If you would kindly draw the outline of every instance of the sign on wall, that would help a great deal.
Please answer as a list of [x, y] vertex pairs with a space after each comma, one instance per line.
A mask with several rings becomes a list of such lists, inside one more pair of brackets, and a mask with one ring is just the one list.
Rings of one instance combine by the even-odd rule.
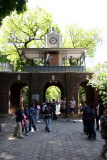
[[32, 100], [38, 100], [39, 102], [39, 94], [32, 94]]

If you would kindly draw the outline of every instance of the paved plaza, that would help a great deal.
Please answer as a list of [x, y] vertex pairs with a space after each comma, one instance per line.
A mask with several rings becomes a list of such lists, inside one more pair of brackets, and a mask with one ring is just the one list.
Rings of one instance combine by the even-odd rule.
[[11, 121], [10, 116], [8, 118], [4, 119], [0, 119], [1, 122], [2, 120], [2, 130], [0, 133], [0, 160], [103, 160], [100, 156], [100, 152], [104, 142], [103, 138], [102, 140], [99, 131], [97, 131], [97, 140], [88, 140], [86, 135], [82, 135], [83, 131], [83, 126], [81, 118], [77, 118], [76, 123], [65, 121], [64, 123], [60, 118], [57, 120], [52, 120], [51, 123], [51, 132], [46, 132], [45, 129], [45, 124], [43, 120], [41, 118], [40, 120], [36, 125], [39, 130], [39, 132], [33, 132], [29, 133], [29, 136], [24, 136], [24, 138], [22, 139], [14, 137], [13, 136], [14, 129], [16, 125], [15, 119]]

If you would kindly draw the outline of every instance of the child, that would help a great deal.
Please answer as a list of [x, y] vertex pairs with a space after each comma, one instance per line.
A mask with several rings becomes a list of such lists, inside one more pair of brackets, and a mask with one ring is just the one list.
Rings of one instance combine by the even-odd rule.
[[28, 106], [26, 104], [24, 111], [23, 112], [24, 114], [22, 122], [23, 122], [22, 133], [24, 132], [24, 128], [25, 130], [26, 136], [28, 136], [27, 121], [28, 117]]
[[105, 155], [107, 151], [107, 107], [104, 107], [103, 114], [100, 119], [101, 123], [101, 137], [105, 140], [105, 144], [104, 144], [102, 149], [101, 152], [101, 157], [105, 159], [106, 159], [106, 156]]
[[50, 121], [51, 117], [50, 119], [51, 115], [50, 113], [51, 113], [49, 108], [50, 107], [46, 106], [44, 113], [46, 124], [46, 128], [45, 126], [46, 131], [50, 132]]

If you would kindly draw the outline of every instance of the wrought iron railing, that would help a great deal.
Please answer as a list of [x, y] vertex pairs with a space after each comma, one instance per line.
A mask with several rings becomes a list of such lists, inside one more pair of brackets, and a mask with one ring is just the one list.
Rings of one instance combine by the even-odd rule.
[[27, 72], [40, 71], [58, 71], [56, 72], [65, 71], [84, 71], [84, 69], [85, 71], [84, 66], [24, 66], [23, 69], [23, 71]]

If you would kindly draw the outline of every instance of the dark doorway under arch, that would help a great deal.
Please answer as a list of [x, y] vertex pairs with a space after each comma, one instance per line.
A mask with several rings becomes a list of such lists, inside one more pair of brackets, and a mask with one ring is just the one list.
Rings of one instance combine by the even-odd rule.
[[64, 97], [64, 88], [60, 82], [49, 82], [44, 86], [43, 93], [43, 102], [47, 101], [46, 100], [46, 96], [45, 96], [47, 88], [49, 88], [51, 86], [56, 86], [60, 89], [61, 93], [61, 99], [65, 98]]
[[21, 104], [21, 91], [24, 87], [28, 86], [25, 82], [21, 81], [17, 81], [15, 82], [10, 86], [9, 97], [9, 109], [11, 113], [16, 111], [16, 110]]

